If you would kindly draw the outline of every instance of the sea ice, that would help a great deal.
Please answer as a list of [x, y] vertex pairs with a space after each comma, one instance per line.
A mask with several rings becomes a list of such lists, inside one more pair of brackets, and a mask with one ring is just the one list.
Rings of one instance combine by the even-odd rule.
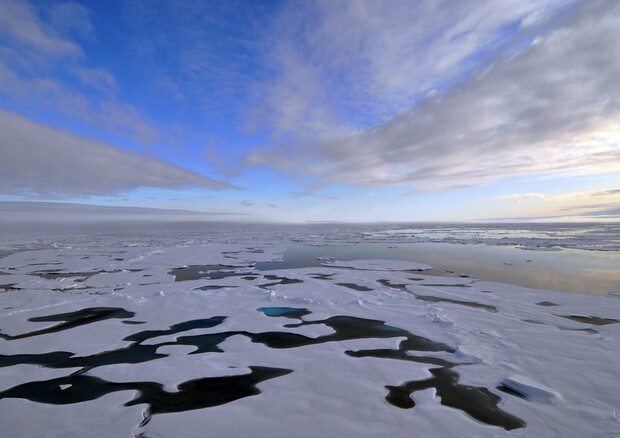
[[[15, 252], [0, 260], [0, 283], [13, 285], [0, 290], [0, 421], [7, 436], [35, 436], [42, 431], [51, 436], [205, 436], [300, 436], [406, 437], [414, 433], [421, 436], [613, 436], [620, 427], [616, 410], [620, 400], [616, 387], [620, 357], [620, 302], [614, 296], [593, 296], [538, 290], [466, 278], [426, 275], [431, 266], [418, 263], [381, 260], [333, 261], [319, 266], [258, 272], [254, 263], [279, 259], [284, 250], [274, 231], [248, 246], [239, 235], [233, 243], [197, 241], [191, 244], [160, 236], [158, 242], [116, 240], [72, 242], [71, 248], [41, 249]], [[221, 270], [199, 269], [180, 281], [176, 269], [217, 265], [234, 266], [227, 271], [240, 275], [207, 275]], [[318, 242], [319, 234], [305, 236]]]
[[501, 389], [505, 389], [518, 394], [532, 401], [550, 403], [555, 399], [561, 398], [560, 394], [556, 391], [530, 378], [522, 376], [505, 377], [501, 382]]

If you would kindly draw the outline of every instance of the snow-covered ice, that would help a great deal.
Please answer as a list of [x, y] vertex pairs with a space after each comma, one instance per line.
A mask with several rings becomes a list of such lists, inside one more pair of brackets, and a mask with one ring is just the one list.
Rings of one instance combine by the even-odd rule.
[[[431, 436], [446, 437], [619, 436], [620, 301], [614, 296], [593, 296], [534, 289], [464, 277], [428, 275], [424, 259], [412, 262], [385, 260], [319, 260], [322, 265], [260, 272], [255, 263], [281, 259], [284, 250], [279, 236], [267, 235], [247, 246], [238, 235], [217, 242], [112, 238], [66, 242], [54, 248], [16, 247], [0, 261], [0, 422], [3, 436], [108, 437], [297, 436]], [[373, 238], [391, 236], [389, 230], [372, 231]]]

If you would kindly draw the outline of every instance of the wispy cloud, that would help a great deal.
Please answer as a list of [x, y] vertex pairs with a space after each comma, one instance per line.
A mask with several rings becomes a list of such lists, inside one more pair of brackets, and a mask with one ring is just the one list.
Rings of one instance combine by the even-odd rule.
[[295, 198], [300, 198], [314, 195], [314, 193], [310, 191], [294, 191], [289, 193]]
[[252, 114], [257, 115], [285, 139], [292, 137], [306, 141], [311, 136], [317, 139], [363, 129], [409, 106], [417, 97], [469, 74], [476, 65], [493, 59], [493, 53], [514, 37], [515, 28], [524, 33], [535, 27], [567, 2], [562, 0], [497, 2], [477, 1], [460, 2], [427, 0], [413, 2], [406, 0], [382, 2], [364, 0], [335, 2], [319, 0], [315, 2], [292, 3], [282, 11], [270, 32], [273, 38], [268, 44], [274, 74], [263, 84]]
[[603, 190], [586, 193], [590, 197], [604, 197], [611, 196], [620, 195], [620, 188], [617, 189]]
[[501, 201], [508, 200], [517, 200], [537, 198], [544, 198], [545, 196], [544, 194], [536, 193], [523, 193], [521, 194], [515, 194], [498, 196], [496, 197], [490, 198], [490, 200], [497, 200]]
[[0, 110], [0, 132], [2, 132], [2, 158], [0, 162], [0, 193], [7, 195], [51, 197], [82, 197], [87, 196], [117, 194], [141, 187], [152, 187], [174, 189], [189, 187], [200, 187], [218, 190], [236, 188], [231, 185], [139, 153], [120, 150], [114, 146], [76, 136], [69, 133], [39, 124], [14, 113]]
[[131, 29], [127, 36], [129, 48], [134, 56], [147, 67], [145, 74], [155, 87], [205, 117], [216, 119], [225, 113], [235, 112], [245, 99], [248, 88], [254, 81], [258, 69], [253, 55], [258, 51], [257, 35], [264, 32], [265, 16], [274, 7], [264, 2], [247, 2], [236, 0], [221, 2], [200, 2], [181, 0], [172, 2], [155, 0], [147, 2], [125, 2], [122, 7], [125, 22], [129, 24]]
[[74, 73], [86, 84], [106, 91], [105, 96], [93, 99], [56, 79], [47, 77], [25, 77], [0, 62], [0, 92], [12, 97], [16, 101], [26, 105], [35, 106], [40, 110], [46, 110], [52, 112], [60, 112], [109, 132], [126, 136], [144, 144], [153, 144], [161, 138], [159, 131], [150, 124], [145, 121], [143, 116], [133, 105], [122, 102], [113, 96], [116, 92], [115, 86], [116, 82], [114, 78], [103, 70], [74, 69]]
[[[92, 67], [79, 44], [80, 39], [91, 38], [94, 32], [90, 11], [84, 6], [73, 3], [63, 3], [33, 6], [26, 1], [5, 0], [0, 3], [0, 92], [22, 106], [36, 108], [38, 112], [61, 113], [105, 131], [128, 137], [140, 143], [152, 145], [161, 139], [161, 134], [134, 106], [117, 98], [120, 88], [118, 82], [112, 73], [103, 67]], [[79, 82], [57, 75], [58, 70], [69, 73], [78, 78]]]
[[[620, 5], [613, 2], [593, 1], [584, 3], [570, 14], [560, 26], [551, 31], [542, 31], [530, 46], [517, 53], [509, 52], [497, 58], [490, 66], [444, 92], [431, 93], [411, 107], [403, 110], [385, 123], [351, 135], [325, 141], [283, 144], [271, 151], [257, 150], [246, 159], [247, 165], [262, 164], [281, 171], [299, 173], [300, 168], [317, 177], [314, 187], [343, 183], [362, 187], [407, 186], [411, 192], [428, 192], [466, 186], [482, 185], [505, 177], [556, 172], [581, 173], [600, 173], [620, 170], [620, 131], [617, 122], [620, 116], [620, 57]], [[447, 66], [459, 66], [463, 59], [450, 61], [449, 45], [445, 47]], [[535, 7], [530, 4], [531, 13], [519, 16], [524, 22], [538, 15]], [[476, 32], [474, 22], [469, 22], [466, 14], [463, 31]], [[422, 89], [430, 82], [424, 80], [411, 86], [418, 90]], [[484, 41], [490, 44], [498, 35], [491, 32]], [[508, 20], [496, 22], [495, 27], [512, 22]], [[475, 48], [465, 51], [473, 55]]]
[[[4, 0], [0, 4], [0, 29], [3, 29], [2, 33], [6, 35], [17, 43], [35, 49], [44, 56], [75, 56], [83, 53], [80, 47], [74, 42], [62, 37], [54, 28], [40, 18], [34, 7], [24, 1]], [[70, 11], [65, 9], [64, 12], [56, 9], [55, 16], [67, 26], [72, 27], [68, 14]], [[77, 5], [72, 11], [83, 14], [83, 7]]]
[[119, 87], [115, 77], [108, 71], [102, 68], [97, 68], [75, 67], [72, 71], [84, 84], [101, 90], [102, 91], [112, 94], [118, 92]]
[[578, 218], [598, 220], [616, 220], [620, 219], [620, 202], [604, 202], [590, 205], [573, 205], [568, 207], [564, 207], [557, 210], [558, 214], [544, 218], [565, 219], [573, 219]]
[[241, 206], [246, 207], [261, 207], [278, 208], [278, 205], [272, 202], [261, 200], [242, 200], [240, 203]]
[[94, 27], [91, 20], [91, 12], [87, 7], [75, 2], [68, 1], [61, 3], [52, 3], [44, 7], [44, 12], [52, 28], [57, 30], [60, 34], [67, 35], [76, 35], [82, 38], [92, 38], [94, 34]]
[[295, 191], [289, 192], [292, 197], [293, 195], [293, 198], [299, 198], [308, 197], [321, 198], [327, 200], [336, 200], [341, 199], [341, 197], [332, 195], [325, 195], [315, 192], [317, 191], [306, 190], [304, 191]]
[[620, 218], [620, 204], [614, 204], [616, 205], [603, 206], [599, 206], [590, 211], [586, 213], [581, 214], [581, 216], [602, 216], [606, 217], [610, 219], [615, 218]]

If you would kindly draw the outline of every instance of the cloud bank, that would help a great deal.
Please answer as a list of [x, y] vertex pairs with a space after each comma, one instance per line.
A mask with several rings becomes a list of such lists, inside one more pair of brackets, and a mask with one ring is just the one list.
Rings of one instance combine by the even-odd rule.
[[191, 187], [199, 187], [217, 190], [236, 188], [225, 182], [221, 182], [158, 159], [131, 151], [124, 151], [114, 146], [81, 137], [36, 123], [15, 113], [0, 110], [0, 124], [2, 157], [0, 161], [0, 194], [7, 195], [51, 197], [76, 197], [117, 194], [141, 187], [176, 189]]
[[[403, 109], [383, 123], [345, 135], [331, 133], [318, 141], [284, 142], [270, 150], [256, 150], [246, 158], [246, 165], [264, 165], [283, 172], [304, 173], [315, 180], [309, 187], [315, 189], [342, 183], [362, 187], [405, 186], [409, 193], [440, 191], [482, 185], [506, 177], [559, 172], [572, 173], [600, 173], [620, 170], [620, 56], [620, 6], [617, 2], [591, 1], [582, 3], [564, 16], [537, 28], [543, 14], [554, 5], [522, 12], [518, 24], [536, 36], [526, 48], [505, 50], [489, 65], [476, 71], [464, 81], [454, 83], [446, 90], [432, 90], [410, 107]], [[489, 18], [467, 14], [459, 21], [472, 43], [465, 48], [446, 42], [449, 36], [460, 42], [460, 35], [443, 34], [440, 54], [434, 61], [440, 66], [422, 65], [431, 69], [428, 75], [413, 69], [409, 82], [401, 75], [395, 75], [394, 83], [376, 84], [385, 76], [380, 72], [373, 76], [375, 87], [387, 90], [403, 90], [408, 83], [411, 92], [425, 90], [437, 76], [433, 70], [462, 72], [463, 56], [474, 56], [481, 37], [486, 44], [498, 35], [484, 31], [486, 21], [495, 23], [493, 29], [509, 24], [514, 15], [501, 20], [501, 11], [497, 10]], [[387, 40], [384, 52], [398, 46], [404, 58], [402, 42], [399, 38], [393, 45]], [[369, 47], [370, 59], [377, 59], [376, 50]]]

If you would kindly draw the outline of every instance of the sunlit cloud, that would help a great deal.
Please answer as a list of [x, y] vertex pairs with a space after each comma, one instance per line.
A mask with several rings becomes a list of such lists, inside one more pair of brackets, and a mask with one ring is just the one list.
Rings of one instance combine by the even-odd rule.
[[431, 192], [486, 184], [511, 176], [557, 173], [580, 175], [620, 171], [620, 90], [617, 79], [620, 72], [620, 5], [607, 2], [586, 2], [567, 17], [560, 27], [536, 38], [530, 46], [517, 53], [507, 53], [497, 58], [489, 67], [477, 72], [461, 84], [456, 84], [446, 91], [431, 94], [382, 124], [350, 135], [324, 141], [282, 144], [270, 151], [257, 150], [245, 160], [248, 165], [261, 164], [282, 172], [300, 172], [317, 177], [311, 189], [342, 183], [362, 187], [404, 186], [412, 193]]
[[[615, 220], [620, 219], [620, 189], [562, 192], [554, 194], [520, 194], [500, 196], [486, 199], [490, 201], [506, 201], [511, 200], [519, 205], [518, 211], [525, 216], [519, 216], [520, 220], [527, 218], [545, 217], [548, 219], [553, 218], [560, 220], [610, 219]], [[525, 200], [530, 200], [526, 204]]]
[[536, 193], [524, 193], [522, 194], [518, 194], [504, 195], [491, 198], [489, 199], [494, 200], [502, 201], [505, 200], [518, 200], [527, 199], [540, 198], [544, 198], [545, 196], [544, 194]]
[[436, 88], [440, 89], [470, 73], [477, 63], [489, 61], [488, 57], [512, 41], [511, 28], [519, 28], [524, 37], [558, 10], [570, 3], [562, 0], [493, 2], [481, 1], [457, 2], [396, 0], [388, 2], [361, 1], [318, 1], [301, 4], [293, 3], [283, 9], [270, 30], [271, 40], [267, 41], [274, 77], [263, 83], [251, 113], [285, 139], [293, 138], [305, 140], [356, 132], [387, 118], [411, 105], [413, 99]]
[[587, 196], [592, 197], [603, 197], [620, 195], [620, 188], [615, 189], [605, 190], [591, 192], [587, 193]]

